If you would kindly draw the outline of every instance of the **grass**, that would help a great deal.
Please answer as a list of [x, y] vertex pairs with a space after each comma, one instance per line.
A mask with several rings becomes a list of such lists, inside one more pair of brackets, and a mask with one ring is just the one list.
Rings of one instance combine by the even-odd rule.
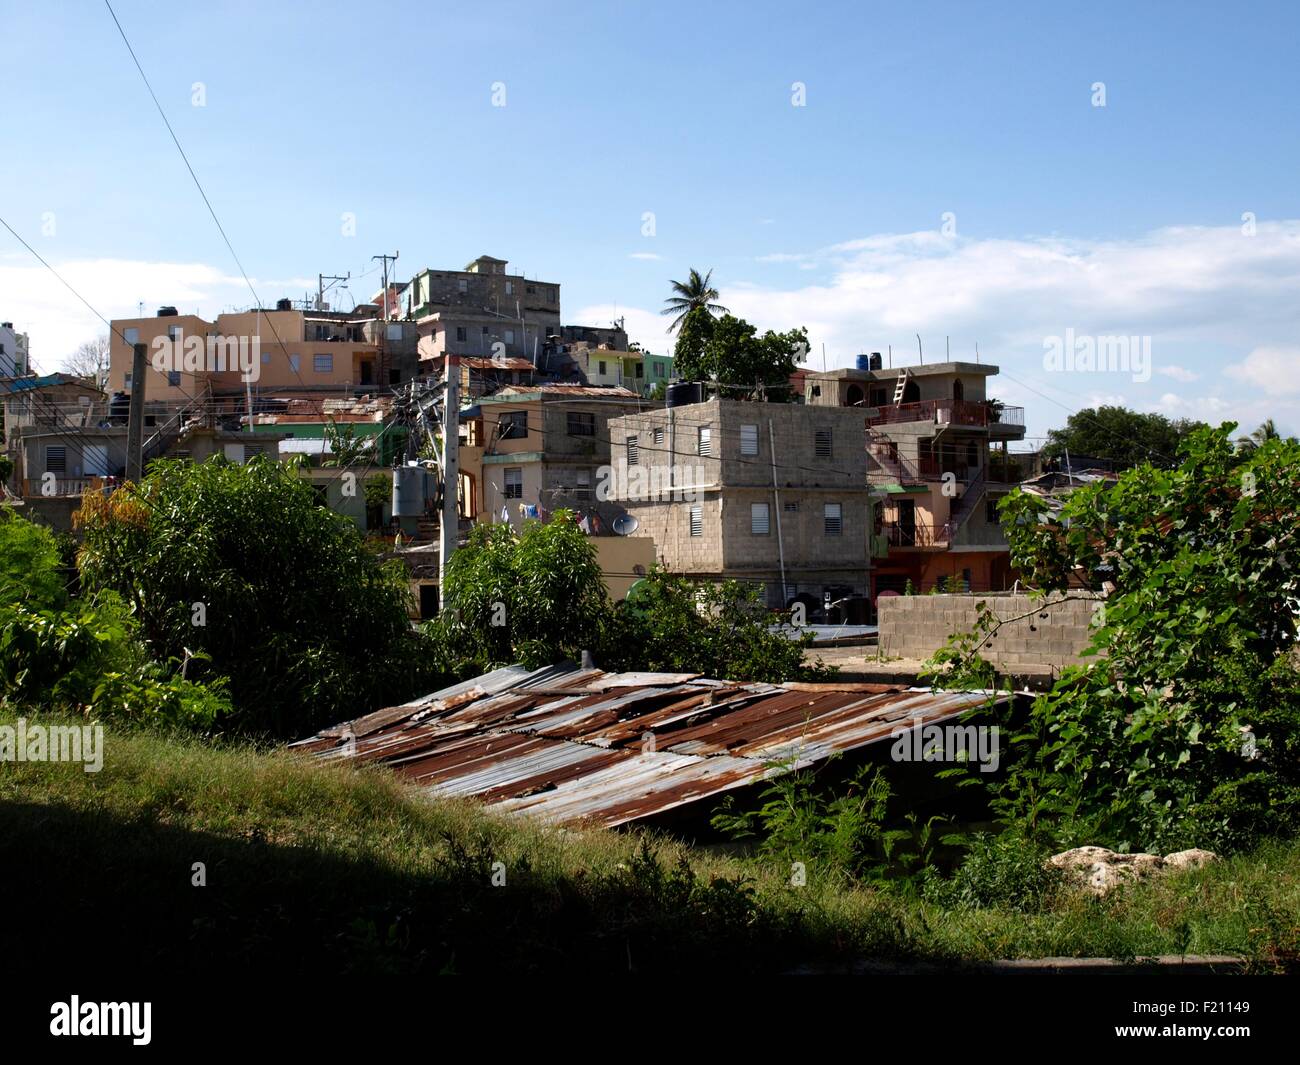
[[[1215, 865], [1139, 884], [1101, 901], [1060, 892], [1034, 913], [941, 908], [901, 891], [850, 885], [810, 867], [805, 887], [788, 886], [789, 869], [761, 859], [721, 857], [641, 832], [562, 831], [486, 811], [471, 802], [430, 801], [381, 769], [314, 764], [284, 753], [109, 729], [100, 774], [63, 763], [0, 763], [0, 895], [7, 912], [5, 967], [75, 955], [113, 971], [130, 965], [161, 972], [386, 973], [771, 972], [865, 958], [962, 962], [1057, 955], [1126, 958], [1157, 954], [1236, 954], [1262, 972], [1294, 968], [1300, 940], [1300, 842], [1277, 843]], [[205, 863], [206, 887], [192, 885], [198, 862]]]

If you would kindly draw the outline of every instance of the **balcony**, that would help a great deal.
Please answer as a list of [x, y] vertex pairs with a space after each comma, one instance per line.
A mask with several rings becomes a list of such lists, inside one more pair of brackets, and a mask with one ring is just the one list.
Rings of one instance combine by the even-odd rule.
[[888, 545], [895, 548], [926, 548], [947, 546], [950, 539], [950, 531], [947, 524], [909, 523], [885, 522], [882, 527], [880, 534]]
[[867, 417], [868, 426], [877, 425], [916, 422], [932, 422], [938, 425], [952, 425], [974, 427], [1007, 426], [1016, 429], [1024, 426], [1024, 408], [1005, 406], [995, 410], [983, 401], [968, 401], [949, 399], [940, 399], [874, 407], [875, 414]]

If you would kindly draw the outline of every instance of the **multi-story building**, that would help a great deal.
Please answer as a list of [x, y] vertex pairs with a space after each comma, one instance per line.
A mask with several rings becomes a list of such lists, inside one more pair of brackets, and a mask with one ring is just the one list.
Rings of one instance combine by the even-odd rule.
[[28, 334], [16, 332], [12, 322], [2, 322], [0, 326], [0, 377], [19, 377], [31, 374]]
[[869, 481], [876, 496], [874, 524], [888, 551], [876, 564], [873, 591], [928, 591], [943, 581], [944, 587], [979, 591], [1006, 589], [1012, 581], [1008, 546], [997, 518], [996, 502], [1012, 488], [1007, 444], [1024, 438], [1023, 408], [1002, 405], [987, 395], [987, 380], [999, 372], [996, 366], [961, 361], [896, 368], [841, 369], [805, 375], [805, 401], [809, 406], [847, 408], [858, 413], [863, 431]]
[[781, 609], [800, 599], [811, 607], [868, 593], [871, 502], [861, 413], [832, 407], [715, 399], [624, 415], [609, 422], [614, 456], [613, 496], [638, 522], [638, 534], [651, 536], [657, 545], [659, 561], [669, 569], [699, 579], [740, 579], [762, 584], [765, 603]]
[[596, 496], [601, 470], [610, 467], [610, 420], [642, 408], [643, 401], [629, 389], [553, 383], [535, 385], [508, 386], [461, 411], [462, 439], [459, 464], [463, 482], [462, 495], [470, 504], [464, 514], [481, 522], [507, 521], [517, 526], [525, 516], [541, 516], [543, 512], [565, 508], [583, 513], [592, 532], [610, 532], [613, 522], [624, 513], [622, 508]]
[[415, 275], [402, 293], [406, 316], [416, 321], [419, 353], [425, 373], [440, 374], [446, 353], [480, 357], [516, 357], [536, 364], [548, 339], [560, 333], [560, 285], [506, 272], [507, 261], [481, 255], [462, 270], [425, 270]]
[[[113, 320], [111, 333], [109, 391], [130, 393], [134, 343], [146, 344], [145, 390], [146, 422], [182, 410], [245, 412], [250, 397], [256, 408], [263, 399], [346, 395], [401, 383], [414, 373], [415, 336], [412, 322], [382, 322], [368, 304], [349, 313], [295, 310], [286, 299], [275, 308], [221, 314], [212, 322], [194, 315], [180, 315], [171, 307], [161, 308], [155, 317]], [[192, 363], [186, 360], [176, 368], [154, 369], [153, 356], [162, 338], [170, 338], [183, 354], [186, 341], [196, 337], [205, 342]], [[249, 365], [251, 381], [246, 385], [241, 367]], [[241, 365], [236, 352], [246, 352]]]

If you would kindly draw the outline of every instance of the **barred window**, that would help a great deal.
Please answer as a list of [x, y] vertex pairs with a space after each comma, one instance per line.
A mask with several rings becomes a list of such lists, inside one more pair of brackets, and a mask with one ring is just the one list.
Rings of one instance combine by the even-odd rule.
[[506, 467], [504, 471], [504, 495], [506, 499], [518, 499], [523, 497], [523, 472], [522, 467]]
[[528, 436], [527, 411], [513, 411], [502, 415], [499, 423], [501, 439], [522, 439]]
[[633, 466], [638, 464], [639, 460], [639, 448], [637, 436], [633, 435], [626, 438], [626, 460], [628, 466]]
[[814, 435], [814, 452], [816, 457], [821, 458], [832, 458], [832, 429], [816, 429]]
[[567, 415], [567, 430], [569, 435], [578, 436], [595, 436], [595, 418], [594, 413], [569, 411]]

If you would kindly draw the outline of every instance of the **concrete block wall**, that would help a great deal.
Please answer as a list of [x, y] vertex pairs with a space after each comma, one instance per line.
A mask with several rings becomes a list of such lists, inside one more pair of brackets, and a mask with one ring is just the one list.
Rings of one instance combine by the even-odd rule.
[[1027, 595], [929, 595], [881, 597], [878, 601], [880, 655], [890, 658], [926, 659], [946, 644], [951, 633], [971, 631], [978, 617], [978, 604], [983, 602], [1001, 619], [1019, 619], [1003, 625], [980, 654], [996, 666], [1012, 669], [1019, 667], [1058, 667], [1086, 661], [1079, 656], [1090, 641], [1089, 626], [1101, 598], [1072, 598], [1086, 593], [1073, 592], [1069, 598], [1056, 595], [1035, 602]]

